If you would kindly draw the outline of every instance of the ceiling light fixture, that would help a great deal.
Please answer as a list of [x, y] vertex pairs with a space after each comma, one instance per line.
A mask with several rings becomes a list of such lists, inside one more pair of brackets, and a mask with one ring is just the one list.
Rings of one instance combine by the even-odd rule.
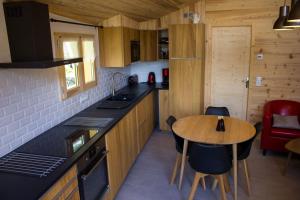
[[286, 5], [286, 1], [283, 7], [282, 5], [280, 8], [280, 13], [278, 18], [275, 22], [273, 26], [273, 29], [276, 30], [293, 30], [292, 28], [286, 27], [285, 28], [284, 24], [287, 20], [289, 15], [289, 6]]
[[288, 22], [299, 22], [300, 24], [300, 0], [292, 0], [292, 6], [291, 11], [288, 18]]

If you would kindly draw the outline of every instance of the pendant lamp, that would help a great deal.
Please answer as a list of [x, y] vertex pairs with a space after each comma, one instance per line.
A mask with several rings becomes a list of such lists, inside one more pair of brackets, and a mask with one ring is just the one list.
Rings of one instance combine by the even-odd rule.
[[280, 7], [280, 13], [278, 18], [275, 22], [273, 28], [275, 30], [292, 30], [292, 28], [285, 27], [284, 24], [287, 20], [289, 15], [289, 5], [288, 7], [285, 3], [285, 5]]
[[299, 22], [300, 24], [300, 0], [292, 0], [292, 8], [288, 18], [288, 22]]

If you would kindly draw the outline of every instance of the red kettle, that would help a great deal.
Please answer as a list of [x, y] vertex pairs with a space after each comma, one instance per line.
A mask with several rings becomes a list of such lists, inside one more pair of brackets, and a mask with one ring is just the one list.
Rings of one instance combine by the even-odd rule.
[[154, 72], [150, 72], [148, 75], [148, 83], [149, 85], [157, 83], [156, 82], [155, 77], [155, 73]]

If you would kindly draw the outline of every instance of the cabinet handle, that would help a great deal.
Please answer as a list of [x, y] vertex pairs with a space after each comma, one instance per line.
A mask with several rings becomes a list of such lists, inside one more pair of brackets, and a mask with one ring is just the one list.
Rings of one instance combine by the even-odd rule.
[[107, 155], [108, 153], [108, 151], [104, 151], [103, 154], [103, 155], [99, 160], [98, 162], [97, 160], [97, 162], [87, 174], [81, 175], [81, 179], [84, 181], [90, 176], [99, 165], [104, 159]]

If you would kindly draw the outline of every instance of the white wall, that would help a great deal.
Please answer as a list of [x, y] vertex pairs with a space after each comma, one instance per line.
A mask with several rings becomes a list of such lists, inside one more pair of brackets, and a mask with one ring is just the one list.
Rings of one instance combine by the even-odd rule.
[[164, 68], [168, 68], [168, 61], [162, 60], [161, 61], [151, 62], [140, 62], [132, 63], [130, 66], [130, 74], [137, 74], [139, 78], [139, 82], [145, 82], [148, 80], [148, 76], [149, 72], [154, 72], [156, 76], [156, 82], [162, 82], [162, 69]]
[[[84, 109], [97, 101], [110, 94], [110, 84], [112, 72], [117, 71], [117, 69], [110, 69], [97, 67], [98, 85], [92, 89], [61, 102], [57, 70], [56, 68], [44, 69], [0, 69], [0, 157], [11, 151], [47, 130]], [[10, 62], [10, 57], [9, 48], [2, 6], [3, 0], [0, 0], [1, 5], [0, 10], [0, 62]], [[76, 32], [94, 34], [97, 40], [97, 32], [95, 28], [91, 27], [85, 27], [56, 23], [52, 23], [51, 28], [52, 32]], [[126, 85], [127, 81], [125, 77], [119, 79], [116, 84], [118, 89]], [[84, 95], [88, 95], [88, 100], [80, 104], [80, 97]], [[129, 74], [131, 69], [127, 68], [122, 70], [118, 70], [125, 74]], [[57, 16], [55, 18], [65, 19]], [[99, 63], [99, 57], [96, 62]]]
[[[117, 70], [127, 75], [132, 74], [139, 74], [139, 82], [145, 82], [150, 71], [155, 72], [157, 81], [161, 82], [161, 69], [168, 66], [166, 61], [158, 61], [156, 62], [137, 62], [124, 69], [116, 69], [97, 67], [98, 86], [91, 89], [64, 101], [60, 100], [60, 90], [58, 78], [57, 68], [43, 69], [0, 69], [0, 157], [13, 150], [35, 137], [91, 105], [110, 94], [111, 90], [111, 74]], [[95, 35], [97, 56], [96, 61], [97, 66], [99, 66], [99, 50], [98, 45], [97, 28], [58, 23], [51, 23], [52, 38], [54, 32], [69, 32], [91, 34]], [[10, 62], [10, 53], [2, 4], [4, 0], [0, 0], [0, 62]], [[123, 77], [117, 76], [117, 89], [124, 87], [127, 83], [127, 77]], [[51, 14], [51, 17], [71, 21], [73, 20]], [[80, 97], [88, 95], [88, 100], [84, 102], [80, 102]], [[54, 54], [55, 56], [55, 49], [53, 49]], [[54, 40], [52, 39], [53, 43], [54, 48]]]

